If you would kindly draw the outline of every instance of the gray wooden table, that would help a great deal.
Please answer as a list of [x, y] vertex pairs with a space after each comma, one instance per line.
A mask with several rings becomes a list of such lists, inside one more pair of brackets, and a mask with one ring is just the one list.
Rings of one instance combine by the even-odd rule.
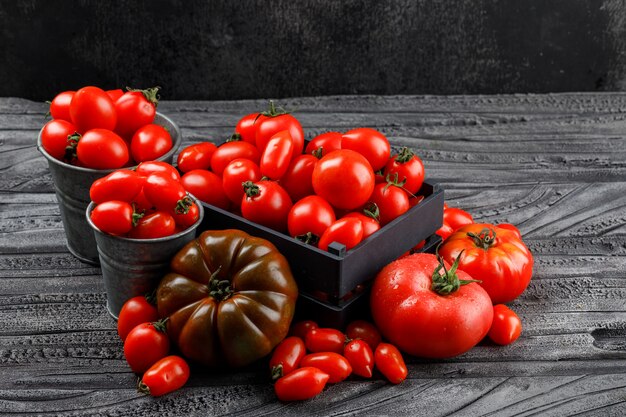
[[[424, 160], [428, 176], [444, 185], [448, 203], [470, 211], [477, 220], [518, 224], [536, 259], [534, 274], [528, 290], [511, 305], [523, 319], [524, 332], [512, 346], [498, 347], [486, 343], [453, 360], [427, 361], [409, 358], [410, 375], [404, 383], [395, 387], [381, 380], [365, 381], [356, 378], [329, 388], [314, 400], [289, 405], [277, 402], [265, 374], [257, 369], [217, 373], [195, 370], [185, 389], [156, 400], [135, 392], [135, 378], [125, 363], [113, 320], [107, 313], [100, 269], [79, 262], [68, 253], [47, 164], [35, 148], [36, 134], [44, 122], [45, 105], [15, 98], [0, 98], [0, 414], [91, 415], [285, 415], [549, 415], [626, 415], [626, 94], [596, 94], [429, 97], [386, 97], [374, 96], [283, 99], [279, 104], [296, 110], [308, 138], [325, 131], [370, 125], [383, 131], [395, 145], [410, 145]], [[233, 101], [229, 102], [163, 102], [159, 109], [180, 124], [186, 143], [226, 138], [241, 115], [265, 107], [263, 101]]]

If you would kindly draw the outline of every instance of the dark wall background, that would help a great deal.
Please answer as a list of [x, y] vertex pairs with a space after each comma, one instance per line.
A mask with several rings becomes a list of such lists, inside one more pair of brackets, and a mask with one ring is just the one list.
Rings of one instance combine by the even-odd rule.
[[218, 0], [193, 1], [177, 0], [110, 1], [98, 0], [64, 1], [38, 0], [22, 1], [0, 0], [0, 96], [18, 96], [38, 100], [49, 99], [59, 91], [93, 84], [103, 87], [162, 85], [164, 99], [224, 99], [345, 94], [446, 94], [626, 90], [626, 5], [625, 1], [551, 0], [453, 0], [440, 1], [386, 0], [254, 0], [250, 1]]

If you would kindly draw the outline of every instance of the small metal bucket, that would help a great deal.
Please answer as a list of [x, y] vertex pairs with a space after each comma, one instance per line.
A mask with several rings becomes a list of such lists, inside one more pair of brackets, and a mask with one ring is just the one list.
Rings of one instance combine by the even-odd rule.
[[134, 239], [115, 236], [104, 233], [97, 228], [91, 220], [90, 215], [95, 206], [92, 201], [88, 206], [85, 213], [87, 222], [95, 239], [107, 296], [107, 307], [109, 314], [117, 320], [120, 311], [123, 305], [129, 298], [149, 293], [155, 289], [164, 275], [168, 272], [171, 259], [182, 247], [195, 238], [197, 228], [203, 219], [204, 211], [200, 201], [192, 197], [198, 206], [200, 219], [189, 228], [171, 236], [152, 239]]
[[[67, 246], [70, 252], [80, 260], [91, 264], [98, 265], [99, 261], [94, 235], [89, 226], [85, 221], [85, 211], [90, 202], [89, 189], [94, 181], [116, 170], [98, 170], [71, 165], [53, 157], [42, 148], [41, 131], [38, 136], [37, 148], [47, 160], [52, 177], [62, 220], [67, 240]], [[172, 137], [172, 149], [157, 160], [171, 163], [174, 155], [182, 142], [182, 136], [179, 128], [171, 119], [157, 112], [154, 122], [166, 128]]]

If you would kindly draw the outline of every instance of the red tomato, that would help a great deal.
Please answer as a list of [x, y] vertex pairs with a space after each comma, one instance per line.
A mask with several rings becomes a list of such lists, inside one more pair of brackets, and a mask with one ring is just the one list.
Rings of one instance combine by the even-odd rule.
[[211, 160], [211, 168], [214, 173], [221, 176], [227, 165], [234, 160], [241, 158], [250, 160], [256, 164], [258, 164], [260, 159], [260, 154], [258, 149], [253, 145], [249, 143], [240, 141], [236, 141], [232, 142], [227, 142], [219, 146], [212, 155]]
[[223, 190], [229, 199], [238, 206], [240, 206], [244, 193], [242, 185], [244, 182], [249, 181], [256, 182], [260, 180], [262, 175], [258, 165], [252, 161], [245, 159], [235, 159], [227, 165], [222, 174], [222, 186]]
[[438, 235], [445, 241], [454, 231], [450, 226], [444, 223], [444, 224], [434, 233]]
[[402, 188], [386, 183], [375, 184], [374, 189], [369, 199], [369, 201], [377, 205], [379, 212], [379, 219], [381, 226], [384, 226], [396, 218], [408, 211], [409, 207], [409, 199], [407, 194]]
[[158, 93], [159, 87], [142, 90], [132, 90], [123, 94], [118, 100], [114, 101], [117, 115], [117, 123], [115, 127], [115, 132], [122, 137], [129, 140], [133, 137], [134, 133], [144, 126], [152, 124], [156, 114], [156, 107], [158, 103]]
[[382, 169], [389, 160], [391, 151], [391, 147], [386, 137], [378, 131], [370, 128], [359, 128], [348, 131], [342, 135], [341, 146], [342, 149], [349, 149], [357, 152], [364, 156], [369, 162], [374, 172]]
[[415, 153], [405, 146], [399, 154], [392, 157], [385, 165], [383, 173], [386, 178], [388, 176], [393, 179], [397, 174], [397, 181], [402, 182], [404, 181], [403, 188], [409, 193], [415, 195], [420, 189], [424, 180], [425, 172], [423, 164], [420, 158], [415, 155]]
[[146, 197], [157, 209], [168, 212], [174, 212], [183, 214], [187, 212], [192, 201], [188, 196], [182, 184], [173, 180], [169, 176], [162, 174], [156, 173], [150, 175], [146, 178], [143, 190]]
[[135, 217], [132, 206], [127, 202], [113, 200], [107, 201], [97, 205], [92, 211], [90, 217], [95, 226], [103, 232], [115, 235], [124, 235], [130, 231], [133, 225]]
[[362, 241], [363, 231], [363, 225], [359, 219], [352, 217], [344, 217], [332, 223], [321, 236], [317, 247], [322, 250], [328, 250], [328, 245], [334, 242], [340, 243], [346, 246], [346, 250], [349, 250]]
[[362, 339], [370, 346], [372, 350], [376, 349], [382, 338], [380, 333], [374, 324], [364, 320], [355, 320], [348, 325], [346, 329], [346, 334], [349, 339]]
[[146, 215], [137, 221], [135, 226], [130, 231], [128, 237], [135, 239], [151, 239], [169, 236], [175, 233], [176, 224], [174, 218], [168, 213], [159, 211], [157, 212]]
[[453, 233], [442, 245], [439, 250], [439, 254], [448, 262], [460, 256], [459, 268], [477, 279], [481, 280], [480, 285], [486, 290], [494, 304], [506, 303], [515, 299], [526, 289], [532, 276], [533, 258], [531, 253], [515, 231], [488, 224], [478, 224], [465, 225]]
[[190, 374], [189, 366], [183, 358], [172, 355], [163, 358], [158, 361], [145, 372], [139, 385], [138, 390], [143, 393], [156, 397], [163, 395], [176, 390], [184, 386], [188, 379]]
[[345, 345], [343, 355], [350, 363], [354, 374], [367, 378], [371, 378], [373, 373], [374, 365], [374, 354], [371, 347], [364, 340], [358, 339], [353, 339]]
[[139, 374], [143, 373], [159, 360], [165, 357], [169, 351], [170, 343], [166, 333], [164, 321], [156, 321], [158, 322], [143, 323], [133, 328], [128, 334], [124, 342], [124, 354], [129, 365], [135, 374]]
[[298, 337], [303, 340], [305, 340], [307, 334], [310, 330], [314, 329], [319, 328], [318, 324], [314, 321], [310, 320], [306, 320], [304, 321], [300, 321], [293, 324], [290, 329], [289, 335]]
[[362, 240], [364, 240], [371, 235], [380, 229], [381, 226], [378, 220], [368, 215], [362, 213], [356, 212], [351, 212], [343, 216], [343, 218], [351, 217], [355, 218], [361, 221], [363, 227], [363, 231]]
[[416, 196], [409, 196], [409, 204], [410, 208], [411, 208], [422, 202], [424, 200], [424, 196], [422, 195], [418, 195]]
[[305, 239], [309, 233], [315, 236], [309, 236], [317, 242], [324, 232], [335, 220], [335, 214], [331, 206], [322, 198], [318, 196], [312, 195], [304, 198], [293, 205], [288, 215], [288, 228], [290, 236]]
[[293, 152], [293, 142], [288, 130], [284, 130], [277, 133], [272, 136], [263, 150], [260, 160], [260, 164], [261, 174], [264, 176], [274, 180], [279, 180], [286, 172], [290, 164]]
[[467, 212], [461, 209], [449, 207], [450, 208], [444, 209], [443, 216], [443, 222], [449, 226], [455, 231], [461, 227], [467, 225], [474, 223], [472, 216]]
[[77, 158], [85, 167], [96, 169], [116, 169], [125, 165], [129, 160], [129, 155], [128, 148], [123, 139], [110, 130], [102, 129], [93, 129], [86, 132], [79, 140], [76, 149]]
[[118, 99], [124, 95], [124, 91], [121, 89], [116, 89], [112, 90], [106, 90], [107, 95], [111, 98], [112, 102], [115, 103]]
[[305, 337], [305, 343], [307, 350], [314, 353], [319, 352], [334, 352], [340, 354], [343, 352], [344, 345], [346, 341], [346, 336], [339, 330], [331, 328], [316, 328], [308, 331]]
[[210, 171], [198, 169], [190, 171], [184, 174], [181, 179], [181, 183], [186, 190], [200, 200], [211, 205], [227, 210], [230, 205], [230, 201], [223, 188], [222, 179], [218, 176]]
[[137, 196], [141, 192], [145, 179], [134, 171], [126, 169], [120, 169], [102, 178], [97, 179], [91, 186], [89, 191], [91, 200], [95, 203], [98, 204], [111, 200], [116, 200], [128, 202], [132, 202]]
[[58, 160], [66, 160], [71, 161], [71, 158], [66, 158], [67, 152], [66, 148], [73, 143], [67, 138], [76, 132], [76, 127], [66, 120], [60, 119], [56, 119], [48, 122], [43, 128], [41, 134], [41, 139], [42, 145], [46, 152]]
[[319, 160], [315, 166], [312, 177], [312, 182], [315, 192], [336, 208], [352, 210], [367, 202], [374, 188], [374, 173], [368, 161], [361, 155], [351, 150], [341, 150], [330, 153]]
[[289, 212], [292, 207], [292, 203], [290, 198], [286, 191], [276, 182], [263, 180], [255, 183], [248, 181], [243, 184], [245, 194], [241, 203], [241, 210], [242, 216], [248, 220], [252, 221], [278, 231], [285, 231], [287, 228], [287, 221]]
[[166, 129], [159, 125], [153, 124], [149, 124], [141, 127], [136, 131], [132, 137], [130, 148], [133, 159], [138, 162], [148, 161], [156, 159], [166, 154], [172, 147], [172, 138]]
[[255, 140], [257, 149], [262, 152], [265, 148], [271, 137], [277, 133], [284, 130], [288, 130], [291, 136], [293, 143], [293, 155], [297, 155], [301, 154], [304, 148], [304, 134], [301, 126], [298, 120], [291, 115], [283, 111], [278, 111], [271, 100], [269, 111], [261, 113], [264, 117], [259, 117], [254, 125], [255, 127]]
[[170, 178], [175, 181], [179, 182], [181, 179], [181, 177], [177, 170], [170, 164], [162, 161], [148, 161], [144, 162], [141, 162], [137, 167], [135, 171], [138, 174], [144, 177], [148, 177], [149, 175], [157, 173], [162, 174]]
[[252, 113], [245, 116], [239, 120], [235, 128], [235, 133], [240, 135], [241, 139], [242, 140], [256, 146], [256, 142], [255, 133], [256, 130], [255, 123], [258, 117], [259, 117], [259, 113]]
[[71, 118], [69, 108], [71, 101], [76, 91], [65, 91], [60, 93], [54, 97], [50, 104], [50, 113], [53, 119], [58, 120], [63, 120], [71, 123]]
[[374, 354], [376, 366], [383, 375], [393, 384], [398, 384], [404, 381], [408, 375], [408, 371], [400, 351], [393, 345], [386, 343], [380, 343], [376, 349]]
[[[199, 209], [196, 203], [194, 201], [189, 207], [188, 205], [187, 213], [174, 213], [174, 217], [177, 227], [175, 234], [190, 227], [198, 221], [199, 217]], [[180, 228], [180, 230], [177, 229]]]
[[517, 227], [512, 224], [508, 223], [501, 223], [497, 225], [497, 227], [507, 229], [512, 231], [516, 234], [519, 239], [522, 239], [522, 237], [521, 233]]
[[195, 169], [210, 169], [211, 165], [211, 158], [217, 147], [216, 145], [210, 142], [201, 142], [186, 147], [180, 152], [177, 158], [177, 165], [181, 172], [188, 172]]
[[121, 309], [118, 317], [117, 326], [118, 334], [123, 342], [133, 328], [143, 323], [158, 321], [158, 314], [156, 306], [144, 296], [137, 296], [131, 298], [125, 302]]
[[489, 295], [466, 273], [457, 269], [456, 263], [452, 268], [445, 262], [445, 271], [442, 276], [442, 266], [434, 254], [417, 253], [392, 262], [381, 270], [375, 279], [371, 292], [370, 303], [372, 315], [377, 326], [385, 338], [405, 352], [415, 356], [435, 358], [444, 358], [456, 356], [467, 351], [485, 337], [491, 325], [493, 312]]
[[298, 155], [293, 158], [286, 172], [280, 179], [280, 183], [290, 195], [293, 201], [298, 201], [306, 196], [314, 194], [312, 179], [313, 171], [318, 161], [318, 159], [312, 155]]
[[[341, 149], [342, 135], [338, 132], [327, 132], [317, 136], [310, 141], [307, 145], [305, 150], [305, 154], [311, 155], [316, 152], [316, 156], [322, 157], [335, 150]], [[316, 151], [321, 149], [321, 152], [317, 152]]]
[[512, 343], [519, 338], [522, 330], [522, 323], [518, 315], [504, 304], [499, 304], [493, 306], [494, 313], [493, 322], [488, 334], [489, 338], [494, 342], [500, 345], [507, 345]]
[[[132, 203], [134, 204], [135, 208], [136, 211], [140, 213], [143, 212], [151, 211], [155, 209], [156, 209], [152, 203], [146, 198], [145, 194], [142, 189], [137, 196], [133, 199]], [[144, 180], [145, 182], [145, 177]]]
[[314, 367], [319, 369], [329, 375], [328, 383], [337, 383], [346, 379], [352, 372], [352, 368], [348, 360], [338, 353], [332, 352], [319, 352], [305, 355], [301, 361], [300, 366], [305, 367]]
[[275, 391], [277, 398], [281, 401], [298, 401], [313, 398], [321, 393], [329, 379], [329, 375], [319, 369], [312, 367], [304, 367], [296, 370], [278, 380], [274, 386]]
[[72, 122], [76, 127], [79, 133], [84, 133], [92, 129], [101, 129], [114, 130], [117, 121], [117, 117], [114, 104], [108, 94], [98, 87], [88, 86], [80, 89], [75, 93], [71, 101], [69, 108], [70, 117]]
[[302, 339], [298, 337], [291, 336], [286, 338], [280, 343], [278, 344], [273, 353], [269, 363], [272, 379], [274, 381], [286, 375], [300, 367], [300, 363], [302, 359], [306, 354], [306, 350], [305, 345]]

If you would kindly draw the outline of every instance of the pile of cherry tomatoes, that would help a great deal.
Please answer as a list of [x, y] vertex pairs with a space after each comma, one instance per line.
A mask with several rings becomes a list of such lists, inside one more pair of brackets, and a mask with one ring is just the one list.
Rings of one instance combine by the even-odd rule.
[[405, 147], [398, 155], [391, 155], [391, 147], [386, 137], [376, 130], [368, 128], [357, 128], [344, 133], [328, 132], [315, 137], [305, 146], [304, 133], [298, 120], [287, 112], [276, 109], [271, 102], [267, 112], [247, 114], [239, 121], [230, 140], [218, 147], [209, 142], [197, 143], [182, 150], [177, 158], [178, 168], [183, 174], [181, 181], [187, 190], [204, 202], [241, 215], [246, 219], [294, 237], [325, 250], [335, 240], [350, 249], [419, 202], [424, 197], [416, 196], [424, 179], [424, 168], [421, 159]]
[[90, 188], [90, 198], [96, 205], [90, 215], [92, 222], [103, 232], [118, 236], [140, 239], [159, 238], [172, 235], [188, 228], [199, 220], [199, 209], [194, 200], [190, 197], [181, 183], [181, 178], [177, 170], [167, 163], [159, 161], [147, 161], [139, 164], [135, 170], [121, 169], [95, 181]]
[[50, 113], [53, 119], [44, 126], [41, 133], [42, 145], [46, 152], [54, 158], [79, 166], [95, 169], [115, 169], [145, 161], [155, 160], [167, 153], [173, 146], [171, 135], [164, 127], [153, 123], [156, 113], [158, 88], [139, 90], [128, 89], [127, 93], [120, 89], [107, 91], [94, 86], [88, 86], [75, 91], [66, 91], [57, 95], [50, 104]]

